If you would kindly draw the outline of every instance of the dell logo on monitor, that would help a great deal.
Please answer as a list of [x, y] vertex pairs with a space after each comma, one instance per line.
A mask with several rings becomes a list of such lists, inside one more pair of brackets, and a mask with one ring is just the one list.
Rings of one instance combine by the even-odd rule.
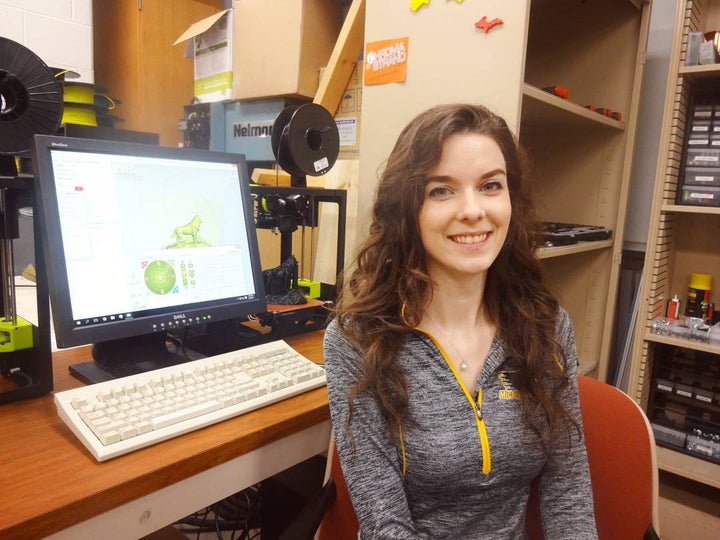
[[173, 316], [173, 320], [176, 320], [183, 319], [187, 318], [185, 314], [178, 314]]

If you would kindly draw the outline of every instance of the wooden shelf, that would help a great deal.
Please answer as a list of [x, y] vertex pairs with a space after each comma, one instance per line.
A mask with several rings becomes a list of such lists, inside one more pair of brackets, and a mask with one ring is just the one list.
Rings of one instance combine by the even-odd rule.
[[720, 215], [720, 207], [709, 207], [685, 205], [667, 204], [663, 204], [661, 207], [661, 212], [672, 213], [706, 214]]
[[707, 65], [685, 66], [681, 66], [679, 70], [679, 74], [687, 76], [695, 80], [711, 79], [716, 77], [720, 77], [720, 64], [709, 64]]
[[656, 334], [648, 331], [644, 337], [645, 341], [647, 341], [694, 350], [720, 355], [720, 346], [692, 340]]
[[523, 123], [539, 124], [546, 129], [551, 126], [561, 126], [566, 129], [572, 125], [579, 123], [586, 126], [596, 125], [609, 127], [621, 131], [625, 129], [625, 122], [616, 120], [592, 111], [578, 104], [535, 87], [527, 83], [523, 83]]
[[537, 249], [536, 254], [539, 259], [545, 259], [566, 256], [586, 252], [610, 248], [614, 245], [612, 239], [605, 240], [584, 242], [579, 242], [575, 244], [565, 246], [543, 247]]
[[660, 446], [656, 446], [657, 450], [658, 467], [662, 470], [712, 486], [716, 488], [720, 488], [720, 465], [668, 448]]
[[[532, 0], [531, 8], [537, 8], [541, 9], [548, 6], [557, 5], [563, 6], [567, 5], [567, 0]], [[638, 9], [642, 9], [643, 5], [648, 3], [648, 0], [627, 0], [627, 2]]]

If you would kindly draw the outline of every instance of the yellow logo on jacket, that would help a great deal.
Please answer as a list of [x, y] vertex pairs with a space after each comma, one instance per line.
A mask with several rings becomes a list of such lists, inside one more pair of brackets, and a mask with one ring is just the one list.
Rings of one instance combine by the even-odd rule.
[[497, 373], [497, 377], [503, 388], [499, 392], [499, 399], [519, 399], [521, 394], [519, 390], [516, 387], [512, 379], [517, 378], [518, 370], [507, 370], [505, 371], [501, 371]]

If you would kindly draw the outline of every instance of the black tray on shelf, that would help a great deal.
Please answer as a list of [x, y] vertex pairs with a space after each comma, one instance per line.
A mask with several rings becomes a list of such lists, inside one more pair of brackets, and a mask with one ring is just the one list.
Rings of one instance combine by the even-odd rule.
[[571, 245], [581, 241], [595, 241], [604, 240], [610, 238], [612, 231], [606, 227], [573, 223], [553, 222], [544, 222], [542, 236], [543, 242], [547, 247], [558, 246]]

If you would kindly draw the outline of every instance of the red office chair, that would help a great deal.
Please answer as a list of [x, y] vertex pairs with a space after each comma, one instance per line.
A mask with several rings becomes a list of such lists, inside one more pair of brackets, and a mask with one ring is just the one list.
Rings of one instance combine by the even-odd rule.
[[[658, 539], [658, 474], [654, 436], [647, 417], [637, 404], [623, 392], [612, 386], [588, 377], [579, 376], [579, 391], [594, 501], [596, 523], [600, 540]], [[537, 491], [532, 489], [527, 516], [528, 535], [531, 540], [543, 538], [537, 499]]]
[[[654, 437], [646, 416], [633, 400], [615, 387], [584, 376], [579, 376], [579, 390], [594, 500], [596, 522], [600, 540], [658, 540], [658, 478]], [[314, 509], [307, 513], [286, 530], [279, 540], [312, 539], [319, 524], [319, 540], [354, 540], [357, 536], [358, 523], [354, 513], [333, 444], [331, 443], [329, 461], [330, 477], [319, 497], [313, 503]], [[528, 507], [527, 524], [529, 539], [543, 539], [536, 491], [533, 486]]]

